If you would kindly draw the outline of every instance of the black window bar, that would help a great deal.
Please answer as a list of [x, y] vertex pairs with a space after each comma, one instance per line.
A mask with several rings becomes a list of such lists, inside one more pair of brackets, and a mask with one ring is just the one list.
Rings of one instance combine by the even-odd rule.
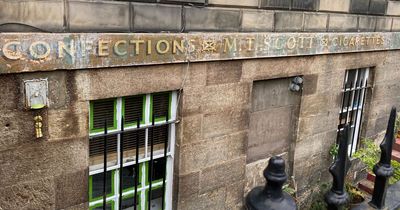
[[[352, 133], [349, 137], [350, 153], [350, 158], [352, 155], [353, 147], [358, 148], [361, 128], [362, 120], [362, 115], [364, 107], [365, 101], [365, 96], [367, 91], [368, 85], [368, 81], [365, 81], [365, 85], [363, 84], [365, 78], [361, 77], [358, 82], [353, 82], [353, 81], [345, 83], [343, 92], [342, 105], [341, 112], [340, 113], [338, 130], [343, 129], [345, 124], [349, 123], [351, 128], [353, 129]], [[358, 127], [357, 134], [356, 131], [357, 122], [360, 123]], [[356, 141], [357, 145], [354, 145]]]
[[[121, 118], [121, 130], [115, 131], [109, 133], [107, 129], [107, 120], [104, 121], [104, 133], [93, 135], [89, 137], [90, 142], [95, 142], [90, 144], [95, 149], [90, 149], [89, 154], [90, 156], [102, 154], [99, 151], [99, 141], [102, 137], [103, 142], [103, 180], [102, 196], [103, 200], [103, 210], [106, 210], [107, 204], [107, 176], [104, 175], [107, 173], [107, 158], [108, 152], [116, 152], [117, 150], [116, 145], [108, 143], [109, 138], [115, 140], [116, 135], [120, 134], [119, 149], [120, 147], [119, 174], [119, 209], [122, 209], [123, 200], [122, 192], [123, 194], [123, 177], [122, 173], [123, 167], [123, 159], [124, 149], [129, 148], [124, 140], [127, 136], [123, 135], [129, 132], [135, 132], [136, 134], [135, 144], [136, 152], [135, 157], [136, 162], [134, 167], [135, 173], [134, 187], [135, 191], [133, 196], [134, 202], [134, 210], [137, 210], [138, 201], [137, 201], [139, 177], [139, 161], [140, 131], [147, 129], [149, 130], [150, 151], [149, 174], [148, 206], [148, 210], [151, 208], [152, 192], [152, 185], [154, 169], [154, 143], [155, 133], [153, 129], [165, 127], [166, 138], [163, 143], [164, 152], [163, 155], [164, 160], [163, 162], [164, 166], [162, 181], [162, 209], [166, 208], [165, 207], [166, 177], [167, 154], [169, 138], [169, 125], [176, 123], [176, 120], [169, 121], [169, 105], [167, 102], [167, 109], [165, 123], [155, 123], [156, 116], [153, 113], [151, 125], [144, 126], [140, 127], [140, 118], [137, 119], [135, 128], [125, 128], [124, 117]], [[155, 143], [161, 143], [159, 138]]]

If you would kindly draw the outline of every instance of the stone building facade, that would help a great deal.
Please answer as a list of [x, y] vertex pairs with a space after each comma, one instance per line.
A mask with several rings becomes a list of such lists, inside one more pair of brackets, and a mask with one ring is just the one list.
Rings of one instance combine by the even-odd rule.
[[[400, 47], [400, 2], [381, 0], [286, 0], [282, 1], [264, 0], [235, 1], [231, 0], [167, 0], [132, 2], [125, 1], [29, 0], [0, 0], [0, 82], [2, 89], [0, 96], [1, 115], [0, 120], [0, 209], [94, 209], [97, 203], [90, 198], [94, 186], [91, 153], [93, 103], [108, 98], [126, 104], [127, 97], [141, 95], [151, 100], [145, 107], [155, 110], [154, 93], [172, 92], [170, 102], [171, 118], [169, 156], [166, 209], [216, 209], [243, 209], [243, 198], [252, 187], [265, 184], [261, 173], [272, 155], [282, 155], [287, 162], [287, 170], [296, 189], [299, 203], [305, 207], [312, 192], [320, 183], [330, 181], [328, 168], [332, 160], [328, 152], [336, 140], [338, 127], [343, 119], [343, 104], [350, 103], [344, 93], [347, 82], [353, 79], [352, 87], [367, 86], [363, 91], [351, 95], [353, 101], [358, 100], [355, 115], [358, 138], [373, 138], [384, 132], [390, 108], [400, 105], [400, 62], [398, 58]], [[46, 80], [45, 108], [36, 109], [27, 106], [27, 81]], [[37, 138], [34, 116], [41, 116], [43, 138]], [[93, 51], [75, 52], [81, 50], [83, 40], [93, 40]], [[289, 87], [297, 76], [303, 80], [299, 90], [293, 92]], [[141, 48], [142, 56], [129, 59], [129, 53]], [[129, 45], [127, 37], [146, 40]], [[147, 40], [151, 40], [152, 55], [146, 47]], [[358, 178], [360, 170], [356, 170], [348, 176]], [[305, 38], [310, 47], [301, 47]], [[262, 45], [270, 47], [264, 51], [257, 48]], [[331, 44], [323, 45], [328, 35]], [[190, 50], [192, 37], [194, 50]], [[209, 39], [218, 41], [208, 44]]]

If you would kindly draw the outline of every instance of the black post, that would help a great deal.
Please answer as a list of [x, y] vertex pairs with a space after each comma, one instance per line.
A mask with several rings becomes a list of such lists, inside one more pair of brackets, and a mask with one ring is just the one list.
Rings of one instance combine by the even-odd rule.
[[371, 202], [369, 203], [372, 207], [376, 208], [381, 209], [385, 206], [385, 200], [388, 184], [389, 177], [393, 175], [394, 171], [393, 167], [391, 165], [392, 148], [394, 143], [395, 131], [396, 109], [397, 108], [393, 107], [390, 115], [386, 133], [384, 139], [380, 145], [381, 153], [380, 161], [374, 166], [373, 171], [376, 175], [373, 194]]
[[106, 186], [107, 180], [106, 182], [107, 174], [107, 122], [105, 119], [104, 126], [104, 139], [103, 144], [104, 148], [103, 153], [104, 157], [103, 161], [104, 166], [103, 164], [103, 210], [106, 210], [106, 199], [107, 195], [106, 190]]
[[120, 143], [120, 156], [119, 177], [119, 209], [122, 209], [122, 205], [123, 181], [123, 165], [124, 145], [123, 143], [124, 139], [124, 117], [121, 117], [121, 126]]
[[140, 125], [140, 119], [138, 116], [137, 122], [136, 139], [135, 145], [136, 150], [135, 161], [136, 161], [135, 166], [135, 183], [134, 187], [135, 191], [134, 198], [134, 210], [137, 210], [137, 202], [138, 204], [137, 198], [138, 192], [139, 172], [139, 141], [140, 137], [139, 135], [140, 129], [139, 131]]
[[325, 201], [328, 205], [328, 210], [335, 210], [340, 209], [343, 205], [347, 203], [349, 199], [349, 197], [344, 187], [344, 183], [345, 177], [350, 166], [348, 155], [348, 140], [350, 128], [350, 124], [346, 124], [343, 130], [339, 132], [339, 147], [338, 154], [334, 162], [329, 169], [329, 171], [333, 178], [333, 183], [331, 188], [329, 192], [325, 196]]
[[246, 206], [248, 210], [276, 210], [280, 209], [289, 210], [296, 210], [297, 208], [296, 204], [293, 198], [287, 193], [282, 191], [282, 185], [286, 182], [287, 178], [285, 171], [285, 161], [280, 157], [272, 157], [269, 161], [268, 167], [264, 170], [264, 176], [267, 181], [265, 187], [259, 186], [255, 188], [250, 191], [246, 198]]

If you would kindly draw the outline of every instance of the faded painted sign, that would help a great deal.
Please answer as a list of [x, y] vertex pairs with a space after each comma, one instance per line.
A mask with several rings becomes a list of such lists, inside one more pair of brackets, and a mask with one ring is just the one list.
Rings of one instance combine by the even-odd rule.
[[152, 34], [84, 34], [22, 33], [0, 33], [0, 73], [32, 72], [37, 71], [63, 69], [77, 69], [145, 65], [170, 63], [195, 62], [214, 60], [244, 59], [327, 54], [400, 49], [400, 33], [392, 33], [208, 33], [166, 34], [162, 33]]

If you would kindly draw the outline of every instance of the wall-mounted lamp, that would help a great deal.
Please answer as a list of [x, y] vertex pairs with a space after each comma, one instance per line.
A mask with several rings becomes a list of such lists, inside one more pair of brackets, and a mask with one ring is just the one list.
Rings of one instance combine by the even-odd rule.
[[[41, 109], [46, 107], [48, 104], [48, 97], [47, 99], [48, 91], [48, 83], [47, 79], [35, 79], [33, 80], [28, 80], [24, 81], [25, 97], [25, 105], [28, 109], [35, 110]], [[34, 117], [35, 126], [35, 134], [36, 138], [40, 138], [43, 137], [42, 128], [43, 123], [42, 122], [42, 118], [39, 114]]]
[[302, 88], [303, 82], [303, 78], [299, 76], [297, 76], [293, 78], [289, 86], [289, 89], [294, 92], [297, 92], [301, 90]]

